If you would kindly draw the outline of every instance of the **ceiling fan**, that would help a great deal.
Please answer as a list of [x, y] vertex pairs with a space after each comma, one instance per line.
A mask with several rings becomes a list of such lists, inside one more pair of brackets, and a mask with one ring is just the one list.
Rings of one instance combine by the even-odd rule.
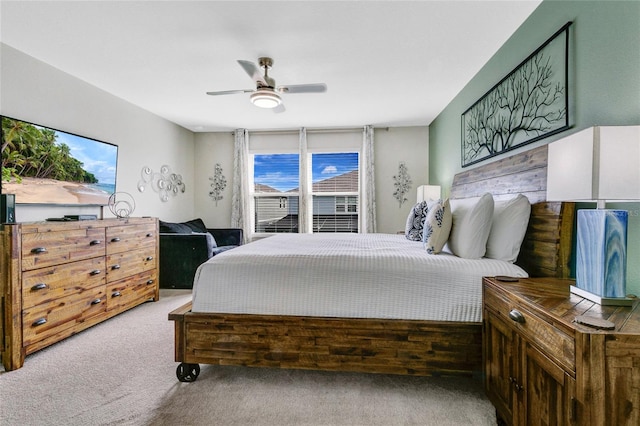
[[321, 93], [326, 92], [327, 88], [325, 83], [276, 86], [275, 80], [268, 75], [268, 70], [272, 67], [273, 63], [272, 58], [266, 57], [259, 57], [259, 67], [264, 70], [264, 76], [254, 62], [242, 60], [237, 61], [244, 70], [256, 82], [256, 89], [218, 91], [205, 93], [212, 96], [242, 93], [251, 93], [250, 99], [253, 104], [262, 108], [270, 108], [277, 112], [282, 112], [285, 110], [280, 95], [282, 93], [292, 94], [301, 93]]

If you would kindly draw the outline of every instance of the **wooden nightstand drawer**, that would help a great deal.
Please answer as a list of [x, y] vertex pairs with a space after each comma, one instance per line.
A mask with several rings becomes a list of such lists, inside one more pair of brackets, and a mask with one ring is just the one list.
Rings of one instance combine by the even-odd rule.
[[507, 316], [515, 325], [516, 329], [534, 345], [539, 347], [550, 359], [572, 372], [575, 373], [575, 339], [537, 316], [523, 307], [516, 305], [507, 312]]
[[63, 268], [56, 266], [43, 268], [25, 272], [23, 276], [23, 285], [22, 289], [23, 307], [27, 308], [78, 293], [79, 289], [88, 289], [105, 284], [105, 260], [103, 256], [68, 264]]
[[[570, 285], [576, 281], [550, 278], [524, 278], [514, 282], [504, 282], [492, 277], [484, 277], [483, 282], [483, 352], [486, 394], [496, 408], [498, 419], [510, 424], [617, 425], [640, 425], [640, 396], [637, 390], [640, 386], [640, 300], [631, 306], [602, 306], [570, 292]], [[612, 324], [612, 329], [601, 329], [577, 323], [576, 316], [586, 316], [608, 321]]]
[[492, 291], [484, 293], [485, 306], [496, 313], [502, 320], [512, 325], [522, 335], [546, 353], [553, 360], [571, 372], [575, 373], [575, 339], [550, 323], [527, 308], [524, 303], [520, 303], [506, 298], [502, 298], [500, 294]]

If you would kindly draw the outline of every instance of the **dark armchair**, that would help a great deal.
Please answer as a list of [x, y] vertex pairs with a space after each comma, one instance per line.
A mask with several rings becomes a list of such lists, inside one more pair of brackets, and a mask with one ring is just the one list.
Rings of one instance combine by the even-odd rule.
[[160, 221], [160, 288], [191, 289], [197, 267], [217, 254], [236, 247], [243, 243], [243, 230], [238, 228], [225, 228], [207, 229], [201, 219], [196, 219], [188, 222], [174, 223]]

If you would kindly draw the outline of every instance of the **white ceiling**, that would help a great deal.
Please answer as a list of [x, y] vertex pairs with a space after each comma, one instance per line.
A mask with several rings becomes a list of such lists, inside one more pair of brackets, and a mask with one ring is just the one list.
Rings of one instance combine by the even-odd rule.
[[[0, 2], [0, 38], [2, 42], [127, 101], [193, 131], [224, 131], [237, 128], [272, 129], [305, 127], [401, 126], [426, 125], [431, 122], [533, 11], [541, 1], [282, 1], [4, 1]], [[325, 82], [329, 88], [325, 94], [283, 94], [285, 112], [279, 114], [250, 105], [248, 93], [213, 97], [204, 92], [237, 89], [253, 89], [255, 85], [235, 60], [242, 59], [257, 62], [259, 56], [271, 56], [275, 62], [270, 74], [279, 85]]]

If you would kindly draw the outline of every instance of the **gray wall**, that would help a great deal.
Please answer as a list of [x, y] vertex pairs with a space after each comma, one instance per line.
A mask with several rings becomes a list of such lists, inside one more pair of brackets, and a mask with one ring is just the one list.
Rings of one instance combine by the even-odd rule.
[[[383, 233], [391, 233], [404, 232], [407, 217], [410, 210], [416, 202], [417, 195], [416, 191], [418, 186], [429, 183], [429, 127], [418, 127], [392, 128], [386, 130], [376, 130], [374, 147], [375, 155], [375, 162], [377, 221], [377, 231]], [[398, 174], [399, 165], [400, 161], [405, 162], [409, 174], [413, 183], [410, 191], [406, 196], [408, 201], [400, 205], [393, 195], [395, 189], [393, 176]]]
[[[429, 130], [427, 126], [417, 127], [401, 127], [385, 129], [376, 129], [374, 142], [377, 215], [377, 231], [383, 233], [394, 233], [404, 230], [406, 219], [410, 209], [415, 203], [417, 186], [428, 183]], [[229, 227], [231, 222], [231, 200], [233, 177], [233, 137], [231, 133], [198, 133], [195, 137], [195, 172], [196, 178], [195, 215], [202, 218], [209, 227]], [[405, 161], [413, 183], [411, 191], [407, 196], [408, 201], [400, 206], [393, 196], [394, 188], [393, 176], [397, 174], [399, 161]], [[213, 170], [216, 163], [220, 163], [227, 181], [227, 187], [223, 193], [223, 199], [216, 205], [209, 196], [210, 184], [209, 177], [213, 176]]]
[[[570, 73], [570, 95], [573, 101], [571, 122], [574, 127], [566, 132], [516, 150], [508, 155], [542, 145], [592, 125], [623, 125], [640, 124], [640, 1], [590, 1], [586, 2], [545, 0], [434, 121], [430, 125], [430, 158], [429, 175], [432, 183], [438, 182], [449, 190], [454, 174], [462, 169], [460, 161], [461, 114], [495, 84], [507, 74], [566, 22], [573, 21], [570, 54], [572, 69]], [[640, 203], [612, 204], [607, 207], [630, 210], [628, 256], [628, 292], [640, 295]]]
[[[0, 114], [69, 132], [105, 141], [118, 145], [117, 191], [127, 192], [133, 196], [136, 204], [134, 216], [156, 216], [165, 220], [188, 220], [193, 216], [194, 192], [193, 149], [194, 137], [192, 132], [163, 119], [6, 45], [0, 43], [1, 66], [0, 75]], [[143, 193], [138, 192], [137, 187], [142, 167], [147, 166], [158, 172], [163, 164], [169, 165], [174, 172], [182, 175], [186, 184], [186, 191], [167, 202], [161, 202], [158, 194], [148, 189]], [[68, 214], [102, 214], [100, 208], [93, 207], [17, 205], [16, 216], [18, 222], [42, 220], [49, 217], [58, 217]], [[104, 209], [106, 218], [111, 216], [108, 209]]]

